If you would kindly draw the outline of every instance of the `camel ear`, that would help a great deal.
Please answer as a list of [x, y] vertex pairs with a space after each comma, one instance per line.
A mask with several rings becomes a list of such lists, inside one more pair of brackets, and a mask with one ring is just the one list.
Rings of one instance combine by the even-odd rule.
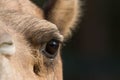
[[80, 8], [79, 10], [80, 4], [80, 0], [47, 0], [47, 2], [44, 6], [43, 8], [45, 13], [45, 18], [49, 21], [57, 25], [58, 28], [62, 35], [66, 38], [71, 34], [71, 29], [74, 29], [76, 22], [77, 21], [79, 16], [80, 16], [80, 10], [79, 12]]

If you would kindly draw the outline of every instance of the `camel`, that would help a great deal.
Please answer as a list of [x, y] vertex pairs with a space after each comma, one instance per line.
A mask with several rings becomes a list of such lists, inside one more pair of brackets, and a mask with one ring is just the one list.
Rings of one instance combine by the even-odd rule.
[[63, 75], [62, 71], [63, 71], [62, 67], [61, 50], [63, 42], [69, 38], [71, 34], [71, 30], [73, 30], [80, 15], [80, 9], [79, 7], [81, 2], [78, 0], [40, 0], [45, 2], [44, 3], [41, 8], [36, 4], [35, 4], [34, 0], [0, 0], [0, 80], [63, 80]]

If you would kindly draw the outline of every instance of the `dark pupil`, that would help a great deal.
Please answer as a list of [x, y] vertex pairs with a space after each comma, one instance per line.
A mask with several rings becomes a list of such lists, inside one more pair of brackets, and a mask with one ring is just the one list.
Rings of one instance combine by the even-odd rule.
[[52, 39], [54, 40], [50, 40], [47, 44], [45, 50], [47, 53], [48, 57], [51, 57], [49, 58], [56, 56], [59, 46], [59, 41]]

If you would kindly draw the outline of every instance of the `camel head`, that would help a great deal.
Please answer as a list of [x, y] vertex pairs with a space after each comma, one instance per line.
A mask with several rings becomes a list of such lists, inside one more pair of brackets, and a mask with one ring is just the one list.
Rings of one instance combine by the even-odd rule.
[[37, 0], [40, 2], [44, 1], [42, 6], [37, 6], [39, 5], [35, 3], [35, 0], [0, 0], [0, 80], [62, 80], [62, 70], [61, 49], [63, 43], [71, 34], [71, 29], [74, 29], [77, 19], [79, 15], [79, 4], [80, 4], [79, 0]]

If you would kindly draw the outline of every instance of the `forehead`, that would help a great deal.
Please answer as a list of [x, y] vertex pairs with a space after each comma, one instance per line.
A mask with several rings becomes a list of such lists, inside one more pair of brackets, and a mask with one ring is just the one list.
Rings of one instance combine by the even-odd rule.
[[44, 41], [48, 39], [49, 38], [54, 38], [54, 37], [60, 40], [61, 41], [63, 41], [63, 37], [62, 36], [59, 32], [58, 28], [56, 27], [57, 26], [45, 20], [42, 20], [35, 17], [31, 15], [20, 13], [22, 12], [7, 11], [3, 11], [1, 12], [0, 10], [0, 29], [1, 27], [0, 33], [5, 32], [3, 33], [7, 32], [8, 33], [14, 31], [13, 35], [15, 33], [19, 33], [25, 36], [26, 37], [33, 38], [41, 40], [45, 40]]
[[[21, 28], [26, 29], [32, 27], [36, 26], [34, 27], [38, 28], [39, 25], [39, 28], [43, 28], [48, 27], [49, 29], [49, 23], [48, 22], [44, 20], [44, 21], [37, 18], [31, 15], [22, 13], [21, 12], [11, 11], [7, 10], [7, 11], [2, 10], [4, 11], [0, 11], [0, 27], [3, 29], [7, 28], [5, 29], [10, 28], [17, 28], [15, 29], [19, 28], [23, 29]], [[52, 26], [50, 27], [54, 29], [57, 30], [57, 27], [52, 24], [50, 24]]]

